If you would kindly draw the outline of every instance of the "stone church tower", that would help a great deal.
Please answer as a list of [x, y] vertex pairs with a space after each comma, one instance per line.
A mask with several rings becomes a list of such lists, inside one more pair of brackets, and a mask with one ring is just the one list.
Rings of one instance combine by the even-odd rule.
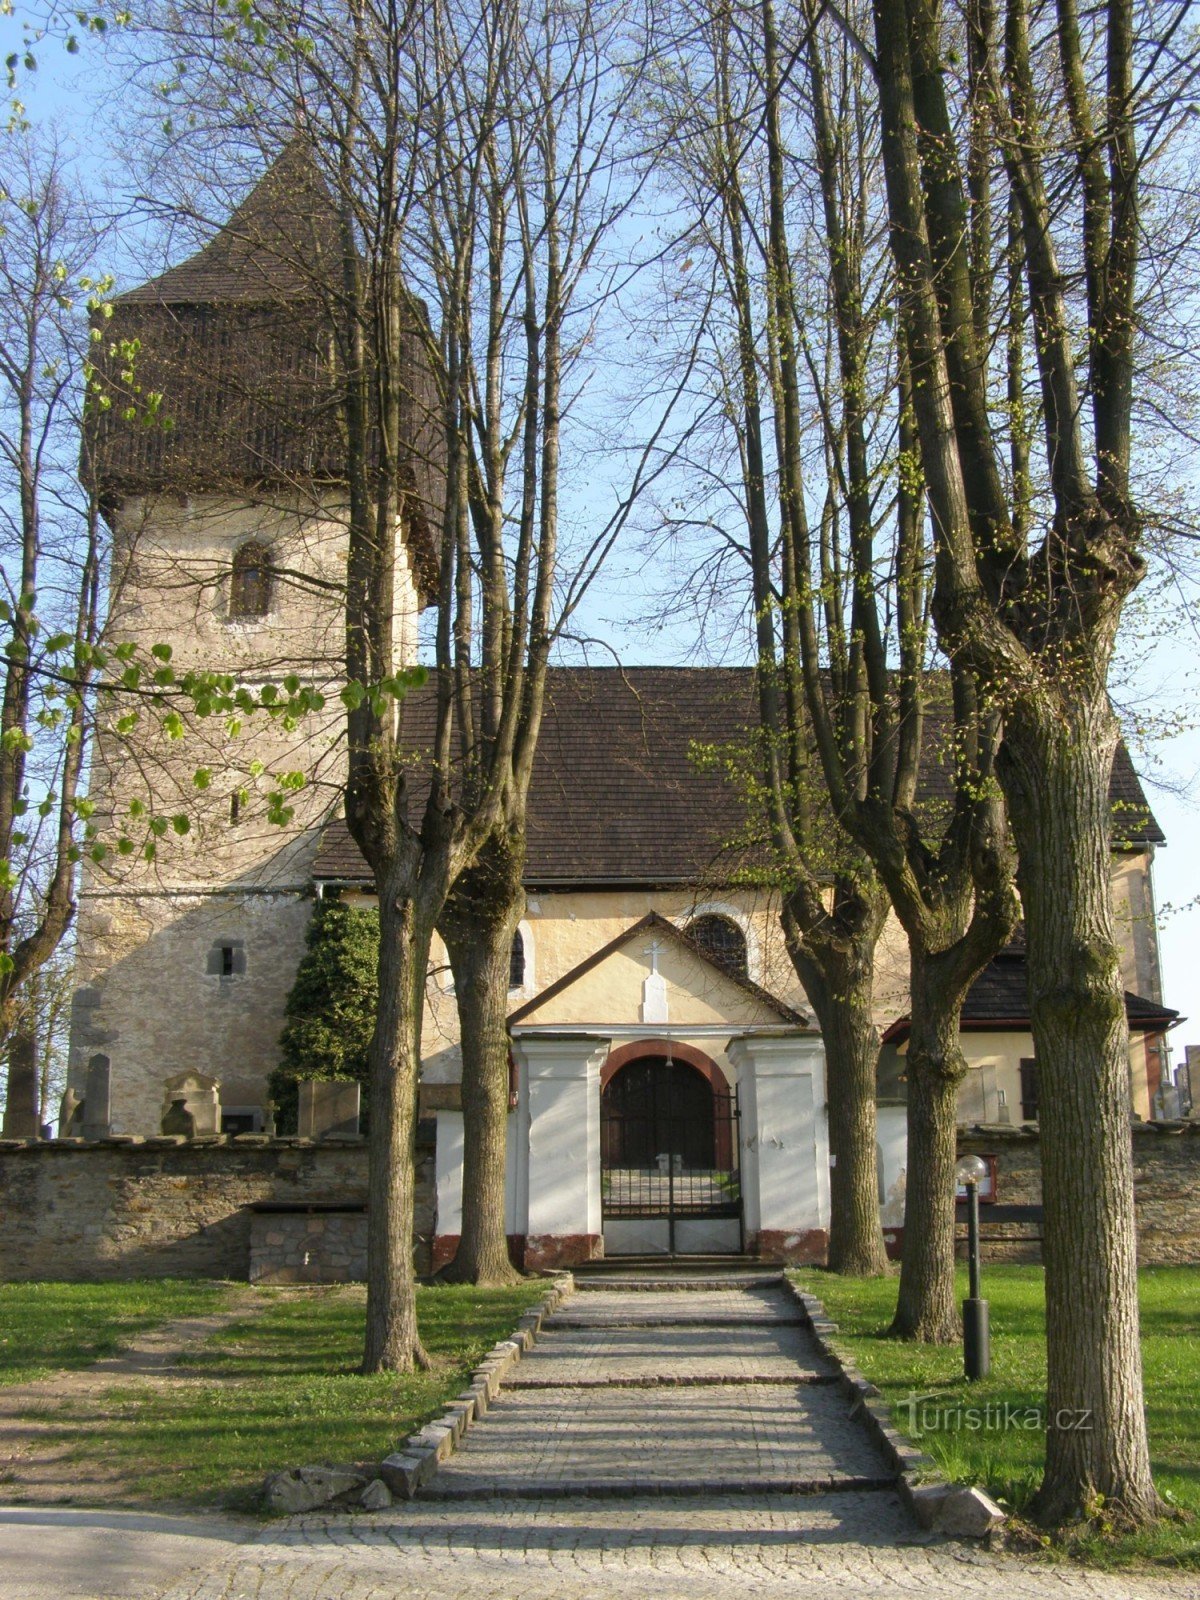
[[[341, 248], [333, 202], [303, 142], [296, 140], [200, 253], [118, 300], [104, 331], [111, 405], [89, 441], [89, 464], [112, 534], [108, 639], [169, 647], [171, 669], [229, 672], [253, 694], [292, 673], [327, 693], [327, 710], [290, 727], [256, 716], [187, 716], [182, 736], [148, 710], [132, 728], [128, 698], [100, 713], [90, 790], [108, 853], [84, 868], [78, 920], [78, 986], [72, 1018], [70, 1087], [81, 1096], [94, 1084], [87, 1120], [102, 1127], [101, 1087], [108, 1077], [112, 1133], [157, 1134], [168, 1081], [193, 1070], [217, 1077], [228, 1130], [259, 1128], [268, 1074], [275, 1064], [283, 1011], [312, 909], [312, 863], [323, 823], [339, 810], [343, 733], [340, 700], [347, 509], [340, 421], [331, 375], [339, 354], [331, 308]], [[440, 520], [432, 376], [414, 333], [409, 421], [411, 499], [396, 538], [398, 629], [408, 660], [415, 654], [417, 616], [436, 569], [435, 530]], [[285, 828], [269, 821], [265, 797], [290, 772], [305, 775]]]

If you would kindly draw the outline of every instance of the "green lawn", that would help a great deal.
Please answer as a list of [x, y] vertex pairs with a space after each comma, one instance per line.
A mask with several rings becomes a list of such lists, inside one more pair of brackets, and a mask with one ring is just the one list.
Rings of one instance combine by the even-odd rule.
[[[891, 1403], [897, 1427], [919, 1441], [951, 1478], [979, 1484], [1020, 1514], [1040, 1481], [1044, 1437], [1040, 1427], [998, 1424], [1005, 1404], [1019, 1412], [1042, 1406], [1045, 1378], [1043, 1275], [1040, 1266], [985, 1265], [983, 1291], [990, 1302], [992, 1372], [987, 1379], [969, 1385], [962, 1377], [961, 1348], [920, 1346], [887, 1339], [883, 1334], [895, 1308], [896, 1279], [848, 1280], [818, 1270], [796, 1273], [797, 1282], [822, 1300], [859, 1367]], [[1094, 1559], [1142, 1557], [1200, 1567], [1200, 1411], [1194, 1391], [1200, 1368], [1200, 1267], [1153, 1267], [1140, 1272], [1140, 1289], [1147, 1411], [1154, 1468], [1161, 1492], [1186, 1515], [1145, 1534], [1104, 1541], [1092, 1536], [1077, 1543], [1078, 1552]], [[923, 1406], [911, 1405], [913, 1397], [929, 1397]], [[959, 1296], [967, 1292], [963, 1273]]]
[[131, 1283], [57, 1283], [0, 1284], [0, 1386], [38, 1380], [57, 1370], [83, 1367], [114, 1354], [141, 1331], [169, 1320], [218, 1312], [229, 1299], [230, 1287], [217, 1283], [156, 1280]]
[[229, 1326], [188, 1359], [188, 1375], [166, 1386], [138, 1385], [105, 1390], [86, 1408], [74, 1399], [69, 1413], [53, 1418], [55, 1440], [79, 1455], [98, 1450], [121, 1473], [123, 1499], [212, 1501], [250, 1509], [265, 1472], [306, 1464], [381, 1458], [464, 1388], [470, 1371], [497, 1340], [510, 1335], [518, 1315], [538, 1299], [541, 1285], [528, 1283], [501, 1290], [435, 1286], [418, 1290], [419, 1321], [424, 1342], [434, 1364], [432, 1370], [404, 1377], [358, 1374], [363, 1335], [364, 1293], [356, 1288], [279, 1294], [264, 1314]]

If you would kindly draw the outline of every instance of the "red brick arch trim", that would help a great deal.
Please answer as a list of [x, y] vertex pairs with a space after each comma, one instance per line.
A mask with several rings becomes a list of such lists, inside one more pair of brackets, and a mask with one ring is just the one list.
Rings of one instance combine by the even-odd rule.
[[661, 1038], [648, 1038], [631, 1042], [611, 1051], [600, 1072], [600, 1083], [602, 1091], [621, 1068], [633, 1061], [656, 1056], [669, 1056], [698, 1070], [710, 1084], [714, 1092], [728, 1095], [731, 1091], [731, 1084], [723, 1069], [705, 1053], [690, 1045]]

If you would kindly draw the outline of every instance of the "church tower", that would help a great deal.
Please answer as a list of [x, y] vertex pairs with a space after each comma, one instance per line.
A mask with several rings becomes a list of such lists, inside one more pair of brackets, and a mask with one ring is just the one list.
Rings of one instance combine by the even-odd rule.
[[[189, 1071], [218, 1079], [227, 1132], [257, 1129], [312, 905], [312, 862], [324, 822], [341, 809], [343, 714], [337, 692], [342, 675], [347, 523], [343, 436], [333, 377], [338, 347], [330, 309], [341, 258], [335, 206], [305, 142], [294, 140], [210, 242], [190, 259], [118, 299], [102, 333], [108, 399], [88, 442], [88, 467], [112, 534], [107, 640], [160, 648], [177, 676], [191, 669], [231, 673], [252, 695], [292, 674], [326, 693], [326, 709], [288, 726], [263, 715], [183, 714], [181, 726], [146, 708], [133, 726], [128, 696], [100, 712], [89, 787], [106, 853], [85, 863], [81, 887], [69, 1083], [76, 1096], [93, 1092], [86, 1119], [94, 1126], [106, 1080], [112, 1133], [158, 1133], [167, 1083]], [[413, 379], [407, 405], [411, 492], [396, 539], [397, 630], [406, 660], [415, 658], [417, 614], [436, 577], [436, 535], [440, 520], [433, 379], [416, 331], [407, 340]], [[304, 775], [286, 800], [293, 813], [284, 827], [270, 819], [266, 797]]]

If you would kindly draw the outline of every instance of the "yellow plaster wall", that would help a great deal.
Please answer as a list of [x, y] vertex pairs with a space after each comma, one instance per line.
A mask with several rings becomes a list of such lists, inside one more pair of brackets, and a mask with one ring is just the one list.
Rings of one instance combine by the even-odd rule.
[[668, 936], [646, 934], [624, 944], [566, 988], [522, 1017], [522, 1025], [583, 1025], [600, 1019], [637, 1022], [640, 1018], [645, 982], [652, 972], [651, 943], [658, 945], [657, 968], [665, 983], [669, 1025], [771, 1025], [783, 1020], [775, 1009], [765, 1005]]

